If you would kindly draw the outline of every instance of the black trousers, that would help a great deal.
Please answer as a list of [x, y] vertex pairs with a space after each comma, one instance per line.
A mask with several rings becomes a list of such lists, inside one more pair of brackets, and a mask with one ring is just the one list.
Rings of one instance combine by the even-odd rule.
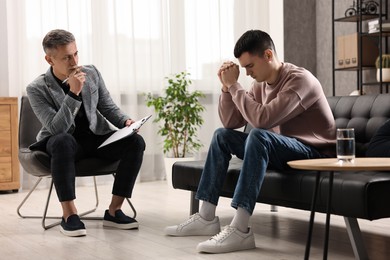
[[145, 147], [145, 143], [141, 135], [134, 134], [99, 149], [96, 148], [107, 139], [111, 134], [100, 136], [90, 134], [76, 140], [74, 136], [66, 133], [51, 136], [47, 141], [46, 146], [46, 151], [51, 157], [51, 164], [52, 176], [57, 195], [60, 202], [72, 200], [76, 199], [75, 188], [75, 179], [76, 175], [75, 168], [75, 162], [83, 158], [90, 157], [94, 157], [113, 161], [120, 160], [115, 176], [112, 192], [113, 195], [130, 198], [132, 194], [132, 191], [142, 163]]

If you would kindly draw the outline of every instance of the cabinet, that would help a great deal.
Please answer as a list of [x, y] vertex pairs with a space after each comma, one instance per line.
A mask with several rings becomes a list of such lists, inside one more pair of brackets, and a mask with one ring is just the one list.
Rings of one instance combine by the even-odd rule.
[[20, 176], [18, 156], [18, 99], [13, 97], [0, 97], [0, 190], [10, 190], [17, 191], [20, 187]]
[[[344, 8], [345, 13], [335, 18], [335, 10], [343, 9], [341, 6], [336, 6], [335, 0], [332, 0], [332, 89], [333, 95], [336, 95], [336, 85], [335, 74], [339, 71], [349, 71], [356, 72], [356, 90], [363, 95], [363, 87], [367, 85], [377, 85], [381, 94], [386, 86], [386, 92], [388, 92], [388, 82], [382, 82], [382, 71], [381, 67], [379, 81], [375, 80], [367, 80], [363, 72], [366, 70], [371, 70], [374, 76], [376, 72], [375, 61], [380, 54], [387, 53], [388, 45], [388, 38], [390, 35], [390, 31], [385, 31], [382, 27], [383, 21], [387, 21], [388, 4], [388, 0], [351, 0], [351, 6]], [[338, 35], [336, 38], [336, 24], [344, 25], [342, 23], [352, 23], [356, 24], [356, 30], [353, 34]], [[368, 22], [378, 20], [378, 31], [373, 32], [369, 32], [368, 27]], [[336, 5], [341, 5], [338, 0]]]

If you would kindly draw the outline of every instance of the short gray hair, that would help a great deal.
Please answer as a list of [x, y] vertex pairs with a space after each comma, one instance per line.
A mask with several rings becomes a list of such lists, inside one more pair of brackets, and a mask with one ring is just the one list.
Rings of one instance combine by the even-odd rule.
[[60, 29], [56, 29], [48, 32], [44, 38], [42, 42], [43, 49], [46, 54], [47, 54], [49, 50], [51, 50], [55, 49], [59, 46], [61, 46], [66, 45], [75, 41], [75, 38], [73, 34], [65, 30]]

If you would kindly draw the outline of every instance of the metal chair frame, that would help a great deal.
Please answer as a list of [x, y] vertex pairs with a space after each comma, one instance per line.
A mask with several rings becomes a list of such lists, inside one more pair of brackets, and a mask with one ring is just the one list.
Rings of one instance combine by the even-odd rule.
[[[55, 223], [46, 224], [46, 219], [61, 219], [61, 216], [47, 216], [47, 214], [54, 184], [52, 179], [51, 181], [46, 202], [44, 210], [42, 215], [25, 215], [21, 213], [21, 209], [30, 196], [36, 189], [39, 184], [43, 179], [49, 177], [38, 177], [38, 179], [34, 185], [20, 204], [17, 208], [17, 214], [22, 218], [38, 219], [40, 218], [42, 219], [41, 224], [44, 230], [46, 230], [59, 225], [62, 221], [53, 222]], [[95, 194], [95, 207], [79, 214], [80, 218], [87, 220], [102, 220], [102, 217], [84, 217], [87, 215], [96, 211], [99, 205], [99, 200], [97, 184], [96, 180], [96, 176], [87, 176], [89, 177], [93, 177]], [[126, 198], [129, 205], [133, 212], [133, 218], [135, 218], [137, 214], [136, 210], [132, 203], [131, 203], [130, 199]]]
[[[29, 167], [34, 165], [27, 159], [25, 160], [22, 155], [30, 152], [28, 148], [34, 138], [34, 136], [39, 130], [41, 126], [38, 120], [32, 110], [27, 96], [22, 96], [21, 102], [19, 132], [19, 157], [22, 167], [25, 171], [38, 178], [36, 182], [17, 208], [17, 214], [22, 218], [42, 218], [42, 226], [44, 231], [60, 224], [61, 220], [53, 223], [46, 224], [46, 219], [61, 219], [61, 216], [47, 216], [54, 183], [52, 179], [49, 189], [44, 210], [42, 215], [30, 215], [21, 213], [21, 209], [42, 180], [44, 178], [51, 178], [50, 168], [49, 164], [40, 161], [43, 158], [36, 160], [40, 162], [38, 167]], [[97, 210], [99, 204], [98, 189], [97, 190], [96, 176], [111, 174], [115, 179], [115, 170], [114, 168], [100, 172], [98, 167], [95, 173], [91, 170], [86, 173], [85, 169], [90, 169], [89, 167], [84, 165], [84, 171], [78, 176], [76, 172], [76, 177], [92, 177], [94, 181], [95, 197], [96, 200], [95, 207], [78, 215], [83, 219], [101, 220], [101, 217], [84, 217], [87, 215]], [[133, 218], [135, 218], [137, 213], [130, 200], [127, 197], [126, 199], [133, 212]], [[28, 130], [26, 130], [25, 125], [28, 125]]]

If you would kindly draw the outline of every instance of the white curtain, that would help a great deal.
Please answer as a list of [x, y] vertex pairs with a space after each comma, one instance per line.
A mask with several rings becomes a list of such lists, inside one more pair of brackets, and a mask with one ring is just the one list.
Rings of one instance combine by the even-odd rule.
[[[233, 59], [233, 50], [235, 42], [242, 33], [249, 29], [260, 29], [269, 32], [275, 41], [279, 57], [283, 58], [283, 0], [97, 0], [0, 0], [6, 7], [6, 16], [0, 19], [7, 24], [5, 31], [2, 35], [6, 37], [5, 46], [0, 52], [6, 54], [8, 83], [6, 92], [10, 96], [20, 96], [25, 93], [25, 88], [35, 77], [45, 72], [48, 68], [41, 45], [42, 38], [50, 30], [58, 28], [69, 30], [75, 35], [80, 57], [79, 64], [94, 64], [99, 69], [112, 96], [119, 106], [134, 119], [139, 118], [154, 112], [145, 106], [143, 94], [147, 92], [161, 93], [165, 84], [165, 76], [185, 70], [190, 73], [193, 84], [190, 88], [201, 90], [207, 95], [203, 102], [207, 110], [204, 114], [205, 123], [199, 134], [204, 146], [197, 156], [204, 159], [214, 129], [220, 126], [216, 108], [220, 87], [216, 74], [219, 66], [224, 60]], [[145, 138], [147, 146], [139, 180], [143, 181], [164, 179], [165, 175], [161, 145], [161, 140], [157, 134], [156, 125], [150, 121], [142, 127], [140, 132]], [[240, 82], [249, 88], [250, 81], [242, 70]], [[5, 44], [0, 41], [0, 47]]]

